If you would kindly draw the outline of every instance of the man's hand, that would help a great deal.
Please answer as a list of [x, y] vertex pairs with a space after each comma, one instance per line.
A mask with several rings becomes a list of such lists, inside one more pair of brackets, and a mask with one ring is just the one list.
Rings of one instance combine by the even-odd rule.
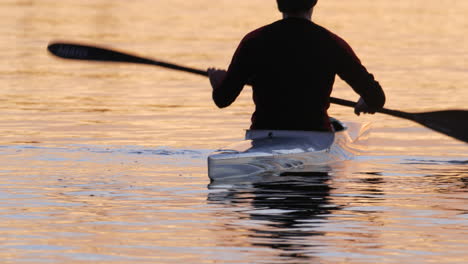
[[371, 114], [375, 114], [376, 110], [375, 109], [371, 109], [365, 102], [363, 98], [361, 97], [357, 103], [354, 109], [355, 114], [359, 116], [361, 114], [359, 113]]
[[221, 83], [225, 77], [227, 72], [224, 70], [222, 70], [214, 68], [208, 68], [207, 73], [208, 71], [208, 76], [212, 87], [213, 89], [217, 89], [221, 84]]

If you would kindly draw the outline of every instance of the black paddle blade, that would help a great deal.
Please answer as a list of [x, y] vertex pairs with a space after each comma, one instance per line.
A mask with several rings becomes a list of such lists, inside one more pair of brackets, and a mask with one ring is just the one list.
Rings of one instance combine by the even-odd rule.
[[56, 56], [67, 59], [82, 60], [100, 61], [111, 62], [127, 62], [132, 63], [155, 64], [150, 60], [146, 59], [136, 56], [129, 54], [108, 49], [84, 45], [67, 43], [53, 43], [48, 46], [48, 51]]
[[411, 115], [413, 116], [412, 120], [418, 123], [431, 129], [467, 143], [468, 143], [468, 110], [448, 110], [444, 111], [440, 111], [420, 113], [415, 113]]

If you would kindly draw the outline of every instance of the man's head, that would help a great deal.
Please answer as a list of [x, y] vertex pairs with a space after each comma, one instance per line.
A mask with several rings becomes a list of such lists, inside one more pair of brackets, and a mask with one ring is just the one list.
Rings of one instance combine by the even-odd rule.
[[278, 7], [279, 11], [283, 12], [284, 13], [293, 13], [304, 12], [309, 10], [316, 5], [318, 0], [277, 0]]

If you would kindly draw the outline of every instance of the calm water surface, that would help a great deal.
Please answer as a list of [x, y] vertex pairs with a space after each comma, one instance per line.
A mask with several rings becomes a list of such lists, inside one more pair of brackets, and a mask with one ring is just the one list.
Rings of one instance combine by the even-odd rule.
[[[356, 118], [348, 108], [333, 105], [329, 112], [340, 119], [353, 123], [372, 123], [372, 134], [360, 141], [361, 154], [353, 160], [331, 166], [327, 172], [311, 177], [284, 177], [271, 182], [255, 182], [240, 185], [210, 184], [207, 176], [206, 157], [211, 151], [240, 139], [249, 122], [252, 107], [250, 90], [246, 89], [232, 107], [219, 111], [211, 101], [210, 86], [205, 78], [148, 66], [61, 61], [48, 55], [45, 48], [51, 40], [70, 40], [103, 45], [202, 69], [211, 66], [226, 67], [237, 44], [246, 32], [279, 18], [273, 1], [258, 0], [182, 1], [141, 0], [137, 1], [109, 0], [2, 0], [0, 4], [0, 59], [0, 156], [0, 263], [466, 263], [468, 240], [468, 145], [403, 120], [381, 115]], [[319, 2], [315, 20], [347, 39], [371, 72], [375, 74], [387, 92], [389, 108], [416, 111], [467, 108], [468, 78], [467, 0], [454, 0], [444, 7], [436, 0], [388, 1], [357, 0], [353, 1], [328, 0]], [[344, 83], [337, 81], [333, 96], [354, 100], [358, 98]]]

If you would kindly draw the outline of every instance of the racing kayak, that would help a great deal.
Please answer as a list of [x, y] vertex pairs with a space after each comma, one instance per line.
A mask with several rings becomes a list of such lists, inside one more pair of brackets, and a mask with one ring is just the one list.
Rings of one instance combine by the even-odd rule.
[[246, 179], [263, 174], [287, 175], [289, 173], [295, 173], [315, 171], [319, 168], [335, 162], [351, 159], [354, 155], [355, 151], [348, 146], [355, 140], [348, 133], [348, 126], [333, 118], [331, 119], [335, 132], [303, 131], [271, 130], [247, 130], [245, 140], [221, 149], [208, 156], [208, 174], [211, 181], [233, 181]]

